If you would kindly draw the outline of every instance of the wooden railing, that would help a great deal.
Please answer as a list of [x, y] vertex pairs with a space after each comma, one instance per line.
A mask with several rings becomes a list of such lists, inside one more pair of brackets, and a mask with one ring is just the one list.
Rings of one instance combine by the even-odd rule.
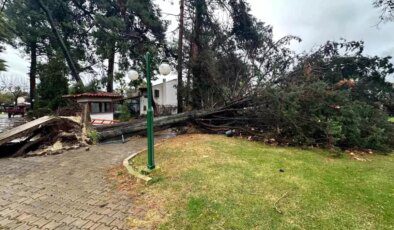
[[97, 119], [92, 119], [91, 122], [92, 125], [112, 125], [118, 123], [118, 121], [114, 120]]

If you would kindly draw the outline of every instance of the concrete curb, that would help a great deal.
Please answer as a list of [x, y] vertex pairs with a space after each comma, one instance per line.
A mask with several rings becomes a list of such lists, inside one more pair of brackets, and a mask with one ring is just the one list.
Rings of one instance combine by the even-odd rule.
[[[141, 153], [147, 151], [147, 148], [144, 149], [139, 151], [135, 153], [134, 153], [125, 159], [123, 161], [123, 165], [127, 170], [129, 174], [135, 177], [144, 181], [146, 182], [144, 183], [149, 183], [152, 179], [151, 177], [142, 174], [135, 169], [132, 164], [132, 159], [139, 155]], [[155, 148], [161, 145], [164, 141], [165, 140], [163, 140], [158, 143], [154, 145]]]

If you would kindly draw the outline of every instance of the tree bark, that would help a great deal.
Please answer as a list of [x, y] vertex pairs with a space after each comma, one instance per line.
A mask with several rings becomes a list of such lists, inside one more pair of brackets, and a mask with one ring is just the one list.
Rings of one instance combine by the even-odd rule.
[[178, 64], [177, 68], [178, 76], [177, 97], [177, 105], [178, 113], [182, 113], [183, 111], [183, 65], [183, 44], [184, 24], [184, 0], [180, 0], [180, 11], [179, 28], [178, 49]]
[[66, 45], [57, 28], [56, 27], [55, 22], [48, 8], [43, 4], [42, 0], [37, 0], [38, 3], [40, 7], [45, 13], [50, 24], [52, 31], [59, 43], [68, 65], [70, 69], [71, 74], [74, 80], [76, 80], [79, 84], [83, 85], [83, 82], [78, 73], [77, 69], [68, 49]]
[[200, 37], [202, 32], [202, 27], [204, 0], [197, 0], [195, 4], [195, 16], [194, 20], [193, 27], [191, 42], [191, 47], [190, 60], [191, 64], [190, 66], [193, 78], [193, 86], [191, 92], [192, 105], [194, 109], [200, 109], [203, 107], [202, 104], [201, 86], [202, 70], [200, 57], [201, 43]]
[[114, 72], [115, 52], [115, 43], [113, 43], [111, 47], [111, 48], [108, 59], [108, 63], [107, 78], [107, 92], [113, 92]]
[[[198, 118], [224, 112], [220, 110], [214, 111], [195, 111], [183, 113], [175, 115], [168, 116], [156, 118], [154, 120], [154, 130], [161, 130], [169, 127], [173, 127], [178, 125], [182, 125], [188, 122], [191, 122]], [[121, 124], [114, 127], [105, 129], [105, 127], [97, 127], [98, 132], [100, 141], [102, 141], [113, 138], [119, 137], [123, 135], [128, 135], [146, 132], [146, 122], [141, 122], [136, 124]]]
[[186, 87], [184, 91], [185, 93], [185, 98], [184, 103], [186, 108], [187, 106], [187, 109], [190, 105], [190, 95], [191, 79], [191, 71], [189, 67], [187, 73]]
[[33, 42], [31, 42], [30, 47], [30, 70], [29, 74], [30, 88], [30, 98], [31, 108], [34, 109], [35, 96], [36, 88], [36, 82], [37, 64], [37, 42], [35, 41]]

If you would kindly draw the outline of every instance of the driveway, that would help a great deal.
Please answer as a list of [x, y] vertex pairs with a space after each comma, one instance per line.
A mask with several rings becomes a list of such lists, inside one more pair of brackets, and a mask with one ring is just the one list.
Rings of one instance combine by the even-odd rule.
[[135, 138], [125, 144], [112, 144], [92, 146], [89, 152], [84, 149], [66, 152], [60, 155], [28, 158], [0, 158], [0, 229], [106, 229], [125, 229], [125, 218], [131, 215], [130, 210], [132, 202], [126, 195], [116, 190], [115, 186], [105, 179], [107, 170], [113, 166], [118, 165], [131, 153], [144, 149], [146, 145], [145, 139]]

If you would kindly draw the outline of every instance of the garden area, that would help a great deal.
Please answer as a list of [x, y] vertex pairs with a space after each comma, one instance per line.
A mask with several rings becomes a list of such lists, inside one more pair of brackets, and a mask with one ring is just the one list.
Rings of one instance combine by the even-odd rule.
[[[154, 179], [147, 185], [129, 176], [123, 168], [115, 168], [110, 171], [111, 179], [117, 181], [118, 189], [129, 192], [133, 199], [133, 215], [127, 220], [131, 228], [183, 229], [362, 229], [393, 229], [394, 223], [394, 155], [343, 152], [339, 155], [328, 150], [313, 148], [296, 148], [272, 146], [239, 138], [232, 138], [216, 135], [194, 134], [180, 136], [165, 142], [156, 148], [156, 160], [158, 168], [148, 175]], [[133, 165], [143, 167], [146, 163], [146, 153], [142, 152], [134, 159]]]
[[[132, 229], [394, 229], [394, 0], [344, 1], [178, 0], [0, 0], [0, 201], [0, 229], [124, 229], [125, 222]], [[153, 142], [169, 138], [155, 147], [155, 160], [152, 153]], [[147, 166], [147, 152], [139, 152], [148, 146], [150, 155]]]

